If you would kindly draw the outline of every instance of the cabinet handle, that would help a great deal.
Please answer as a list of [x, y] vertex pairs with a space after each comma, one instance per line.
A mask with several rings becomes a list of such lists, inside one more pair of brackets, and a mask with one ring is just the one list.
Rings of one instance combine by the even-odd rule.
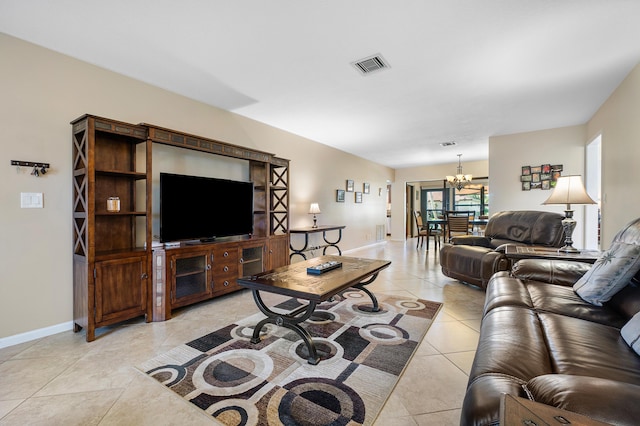
[[224, 281], [223, 285], [225, 286], [225, 287], [229, 285], [229, 281]]
[[229, 254], [226, 250], [223, 255], [224, 257], [228, 257], [229, 255]]
[[244, 261], [244, 259], [242, 258], [240, 258], [239, 263], [241, 263], [241, 265]]
[[206, 270], [210, 270], [211, 269], [211, 265], [209, 264], [207, 264], [206, 269]]
[[228, 272], [229, 269], [228, 266], [224, 266], [223, 270], [224, 272]]
[[146, 273], [144, 273], [141, 275], [141, 279], [146, 279], [148, 278], [148, 274]]

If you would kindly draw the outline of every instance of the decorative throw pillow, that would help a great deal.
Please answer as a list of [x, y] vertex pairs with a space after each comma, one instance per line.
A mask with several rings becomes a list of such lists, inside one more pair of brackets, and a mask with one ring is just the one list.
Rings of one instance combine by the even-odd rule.
[[577, 281], [573, 287], [574, 291], [584, 300], [594, 305], [600, 306], [605, 302], [609, 301], [614, 295], [628, 284], [631, 279], [640, 269], [640, 246], [633, 244], [628, 244], [620, 243], [613, 243], [610, 249], [604, 252], [596, 261], [590, 270]]
[[623, 338], [626, 342], [634, 351], [640, 355], [640, 312], [634, 315], [625, 325], [621, 330], [621, 334]]

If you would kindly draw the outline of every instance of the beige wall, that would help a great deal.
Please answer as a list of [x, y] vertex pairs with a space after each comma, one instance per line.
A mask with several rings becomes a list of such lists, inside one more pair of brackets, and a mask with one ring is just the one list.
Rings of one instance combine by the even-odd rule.
[[640, 64], [625, 79], [587, 124], [587, 143], [602, 134], [601, 148], [602, 152], [602, 240], [608, 245], [616, 234], [624, 225], [640, 216], [640, 198], [637, 194], [640, 176]]
[[[544, 130], [510, 135], [491, 137], [489, 143], [490, 209], [492, 213], [508, 210], [536, 210], [563, 213], [566, 206], [541, 204], [550, 196], [551, 191], [538, 189], [522, 192], [520, 178], [522, 165], [563, 164], [563, 176], [576, 174], [584, 176], [586, 126], [574, 126], [563, 128]], [[583, 247], [584, 233], [584, 206], [574, 205], [574, 217], [578, 223], [573, 238], [575, 247]]]
[[[386, 201], [384, 189], [378, 196], [378, 188], [385, 188], [387, 180], [393, 180], [393, 170], [283, 131], [186, 98], [10, 37], [0, 34], [0, 94], [0, 129], [2, 141], [0, 177], [3, 183], [0, 187], [0, 269], [3, 275], [0, 290], [0, 347], [43, 334], [70, 329], [72, 320], [71, 133], [70, 121], [85, 112], [131, 123], [145, 122], [274, 153], [291, 161], [291, 223], [293, 227], [310, 225], [309, 203], [318, 201], [322, 210], [319, 224], [341, 224], [347, 226], [341, 247], [346, 250], [374, 243], [376, 226], [386, 222]], [[344, 188], [346, 179], [353, 179], [359, 189], [364, 181], [371, 184], [371, 194], [364, 196], [364, 204], [354, 204], [352, 193], [344, 203], [335, 203], [335, 190]], [[19, 170], [9, 165], [10, 160], [51, 162], [51, 171], [45, 176], [35, 179], [25, 167]], [[44, 192], [44, 209], [20, 209], [20, 192]]]
[[[549, 163], [564, 164], [564, 174], [575, 174], [588, 175], [589, 170], [585, 170], [585, 147], [600, 134], [602, 139], [601, 189], [602, 193], [601, 218], [601, 248], [607, 249], [615, 235], [625, 224], [640, 216], [640, 197], [636, 196], [637, 183], [640, 179], [640, 121], [637, 116], [640, 109], [640, 65], [637, 65], [585, 125], [493, 137], [489, 140], [489, 170], [491, 194], [491, 212], [527, 208], [563, 212], [562, 206], [545, 206], [541, 205], [548, 195], [548, 191], [520, 191], [518, 179], [521, 165]], [[584, 206], [573, 206], [578, 224], [584, 224]], [[574, 235], [575, 247], [582, 246], [584, 230], [578, 227]]]

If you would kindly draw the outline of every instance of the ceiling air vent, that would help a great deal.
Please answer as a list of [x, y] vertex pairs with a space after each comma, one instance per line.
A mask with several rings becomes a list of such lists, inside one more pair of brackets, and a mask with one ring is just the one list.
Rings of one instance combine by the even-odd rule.
[[371, 56], [351, 63], [357, 69], [364, 75], [365, 75], [384, 69], [390, 68], [390, 67], [384, 58], [379, 54]]
[[443, 142], [439, 144], [443, 147], [445, 147], [453, 146], [457, 145], [455, 141], [449, 141], [447, 142]]

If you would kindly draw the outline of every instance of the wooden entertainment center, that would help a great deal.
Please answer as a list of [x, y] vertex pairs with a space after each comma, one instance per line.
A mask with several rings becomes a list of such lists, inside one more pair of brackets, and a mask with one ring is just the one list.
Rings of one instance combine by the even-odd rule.
[[[267, 153], [148, 124], [131, 124], [91, 115], [83, 115], [72, 122], [73, 158], [73, 251], [74, 332], [85, 328], [87, 341], [94, 341], [97, 328], [145, 315], [147, 321], [159, 321], [171, 318], [172, 309], [215, 297], [241, 289], [237, 282], [238, 278], [289, 264], [289, 161]], [[250, 179], [254, 185], [253, 234], [247, 238], [229, 238], [217, 242], [198, 244], [183, 244], [173, 248], [154, 247], [152, 236], [152, 151], [155, 143], [248, 161]], [[113, 209], [113, 197], [118, 197], [119, 209]]]

